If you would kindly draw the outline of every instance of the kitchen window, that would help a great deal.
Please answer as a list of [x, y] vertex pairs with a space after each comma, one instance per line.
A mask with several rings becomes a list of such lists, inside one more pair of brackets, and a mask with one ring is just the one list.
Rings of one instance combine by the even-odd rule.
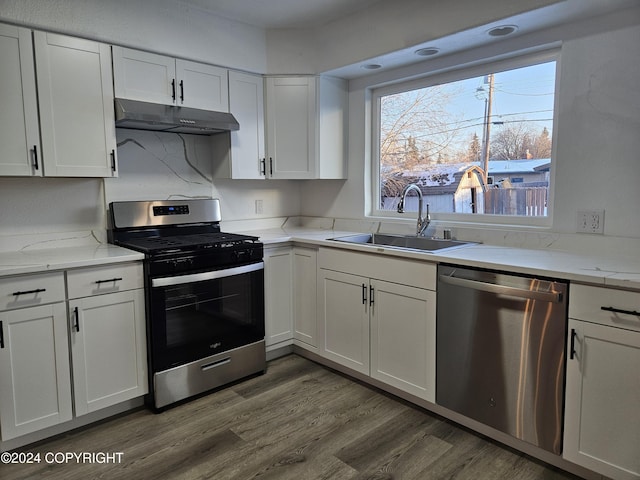
[[[404, 187], [412, 182], [418, 185], [433, 218], [443, 220], [517, 224], [524, 225], [548, 225], [553, 187], [553, 143], [557, 55], [554, 51], [435, 74], [424, 78], [397, 83], [373, 89], [372, 96], [374, 109], [373, 188], [373, 215], [395, 217], [400, 195]], [[412, 192], [405, 201], [405, 212], [417, 211], [418, 198]]]

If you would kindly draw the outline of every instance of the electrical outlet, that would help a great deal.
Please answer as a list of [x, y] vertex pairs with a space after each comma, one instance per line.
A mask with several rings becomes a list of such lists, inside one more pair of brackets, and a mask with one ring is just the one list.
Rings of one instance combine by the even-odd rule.
[[579, 233], [585, 233], [604, 234], [604, 211], [577, 211], [577, 224], [576, 231]]
[[258, 199], [256, 200], [255, 201], [255, 213], [258, 214], [263, 214], [263, 201], [262, 199]]

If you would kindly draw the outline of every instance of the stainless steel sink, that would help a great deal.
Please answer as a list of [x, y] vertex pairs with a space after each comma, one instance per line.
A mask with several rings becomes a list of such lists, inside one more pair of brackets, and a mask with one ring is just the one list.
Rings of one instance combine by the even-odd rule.
[[401, 249], [416, 250], [433, 253], [433, 252], [454, 249], [474, 244], [474, 242], [468, 242], [444, 239], [439, 239], [409, 235], [399, 235], [375, 233], [371, 234], [360, 234], [337, 237], [330, 240], [351, 243], [377, 245]]

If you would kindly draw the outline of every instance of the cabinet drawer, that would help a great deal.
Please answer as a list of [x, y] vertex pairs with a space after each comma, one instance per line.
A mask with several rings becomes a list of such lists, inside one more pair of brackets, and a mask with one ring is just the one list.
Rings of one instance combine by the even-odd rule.
[[358, 275], [370, 278], [379, 279], [430, 290], [436, 290], [437, 265], [433, 263], [375, 254], [356, 253], [352, 251], [335, 249], [321, 248], [318, 254], [318, 268], [326, 269]]
[[55, 272], [55, 273], [24, 275], [0, 279], [0, 310], [11, 310], [19, 308], [41, 305], [65, 300], [64, 276], [63, 272]]
[[143, 278], [143, 268], [141, 263], [129, 263], [125, 264], [118, 264], [101, 267], [95, 267], [69, 270], [67, 273], [68, 295], [70, 299], [123, 291], [140, 288], [144, 287]]
[[571, 284], [569, 300], [569, 318], [587, 321], [604, 325], [630, 329], [640, 331], [640, 292], [635, 292], [576, 284]]

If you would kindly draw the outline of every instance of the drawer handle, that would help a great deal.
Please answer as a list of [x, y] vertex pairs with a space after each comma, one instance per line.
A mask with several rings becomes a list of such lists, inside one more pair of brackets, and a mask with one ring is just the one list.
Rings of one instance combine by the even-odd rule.
[[44, 292], [46, 291], [46, 289], [40, 288], [37, 289], [25, 291], [18, 291], [13, 293], [13, 296], [17, 296], [30, 294]]
[[118, 278], [114, 278], [105, 280], [99, 280], [95, 281], [96, 284], [109, 283], [120, 281], [121, 281], [124, 279], [120, 277], [116, 277]]
[[607, 307], [603, 306], [602, 305], [601, 310], [616, 313], [625, 314], [629, 315], [640, 316], [640, 312], [633, 310], [628, 310], [620, 309], [613, 307]]
[[232, 358], [228, 357], [218, 361], [207, 364], [201, 366], [201, 370], [204, 372], [205, 371], [225, 365], [231, 363], [231, 359]]

